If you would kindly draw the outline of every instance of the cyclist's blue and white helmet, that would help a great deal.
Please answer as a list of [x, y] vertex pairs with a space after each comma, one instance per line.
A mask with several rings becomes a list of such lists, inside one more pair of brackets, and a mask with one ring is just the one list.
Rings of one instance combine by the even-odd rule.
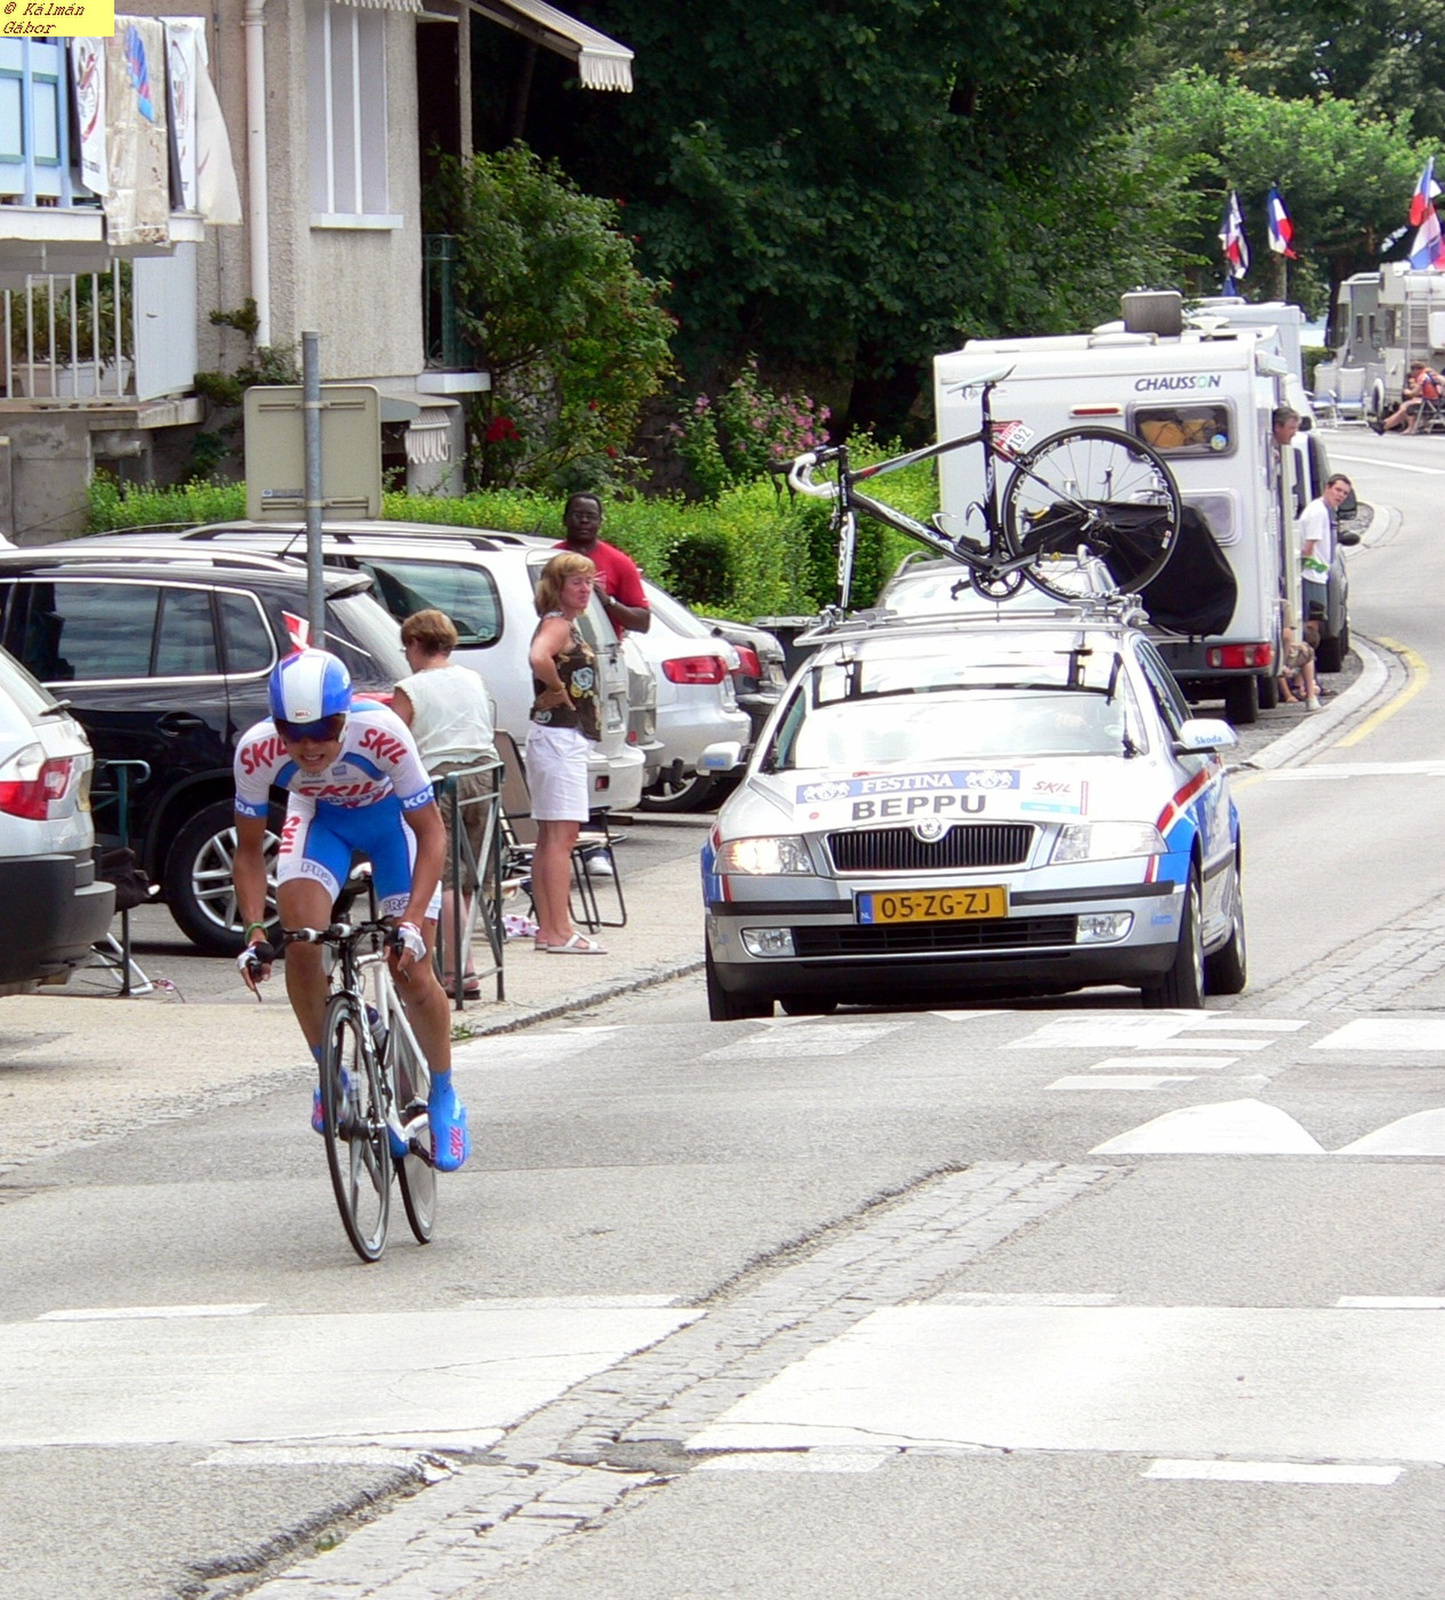
[[268, 683], [269, 706], [273, 720], [297, 727], [312, 725], [338, 715], [344, 716], [349, 713], [352, 701], [352, 684], [346, 665], [331, 652], [307, 648], [285, 657], [273, 670]]

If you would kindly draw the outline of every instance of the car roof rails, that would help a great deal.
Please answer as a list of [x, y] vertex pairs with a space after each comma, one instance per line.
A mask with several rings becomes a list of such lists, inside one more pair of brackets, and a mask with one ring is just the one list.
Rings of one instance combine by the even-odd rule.
[[[225, 550], [198, 550], [188, 546], [154, 546], [146, 548], [75, 550], [76, 541], [70, 541], [54, 547], [32, 547], [15, 551], [0, 551], [0, 570], [84, 568], [88, 571], [148, 567], [214, 575], [228, 571], [294, 578], [304, 575], [304, 565], [295, 557], [275, 556], [260, 552]], [[328, 595], [365, 592], [372, 584], [368, 574], [329, 569], [324, 575]]]
[[904, 613], [891, 611], [884, 607], [865, 609], [845, 615], [827, 607], [809, 627], [796, 635], [795, 643], [817, 645], [842, 639], [856, 639], [888, 632], [904, 632], [914, 628], [932, 631], [973, 624], [1019, 629], [1064, 625], [1094, 627], [1139, 626], [1148, 620], [1138, 596], [1121, 594], [1059, 603], [1050, 609], [1032, 608], [1008, 612], [1006, 600], [993, 612], [960, 613], [946, 610], [927, 613]]
[[[348, 546], [373, 542], [402, 543], [417, 539], [463, 544], [478, 550], [493, 550], [524, 546], [535, 536], [499, 530], [475, 529], [421, 522], [377, 522], [371, 523], [323, 523], [321, 531], [325, 540], [335, 545]], [[185, 542], [202, 544], [224, 540], [267, 540], [289, 546], [306, 538], [304, 525], [291, 523], [223, 522], [190, 526], [182, 530], [180, 536]]]

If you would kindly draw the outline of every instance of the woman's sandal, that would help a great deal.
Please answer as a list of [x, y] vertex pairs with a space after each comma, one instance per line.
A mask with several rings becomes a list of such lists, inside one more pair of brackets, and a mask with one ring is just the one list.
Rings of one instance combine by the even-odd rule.
[[599, 955], [607, 953], [603, 946], [579, 933], [575, 933], [563, 944], [550, 944], [542, 947], [547, 953], [556, 954]]

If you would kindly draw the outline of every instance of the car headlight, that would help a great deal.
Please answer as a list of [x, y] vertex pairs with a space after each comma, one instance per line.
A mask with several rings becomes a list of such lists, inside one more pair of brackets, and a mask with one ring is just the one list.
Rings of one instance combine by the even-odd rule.
[[1156, 827], [1150, 824], [1125, 822], [1069, 823], [1061, 827], [1050, 858], [1053, 865], [1096, 860], [1166, 854], [1166, 843]]
[[764, 876], [814, 874], [814, 868], [802, 838], [793, 836], [764, 836], [726, 841], [718, 851], [714, 871], [721, 875], [734, 874]]

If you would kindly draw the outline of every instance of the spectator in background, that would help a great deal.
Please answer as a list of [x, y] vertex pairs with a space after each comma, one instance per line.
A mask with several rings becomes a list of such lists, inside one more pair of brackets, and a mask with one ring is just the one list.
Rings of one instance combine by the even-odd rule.
[[1389, 416], [1379, 420], [1372, 419], [1371, 425], [1379, 433], [1390, 431], [1417, 432], [1423, 400], [1438, 402], [1445, 393], [1445, 381], [1424, 362], [1417, 361], [1411, 365], [1400, 404]]
[[1284, 702], [1294, 704], [1303, 702], [1309, 711], [1320, 710], [1320, 701], [1314, 666], [1315, 651], [1311, 645], [1296, 638], [1292, 608], [1286, 607], [1287, 619], [1282, 629], [1281, 663], [1282, 667], [1278, 682], [1280, 697]]
[[1299, 428], [1300, 420], [1299, 413], [1287, 405], [1281, 405], [1274, 410], [1272, 420], [1273, 436], [1276, 446], [1282, 450], [1292, 442]]
[[589, 820], [588, 743], [600, 739], [601, 720], [595, 655], [580, 633], [576, 622], [590, 603], [598, 570], [589, 558], [569, 550], [552, 557], [541, 574], [534, 597], [540, 620], [529, 650], [535, 695], [526, 747], [526, 773], [539, 834], [532, 861], [532, 892], [539, 924], [536, 948], [551, 954], [588, 955], [606, 953], [603, 946], [574, 929], [571, 920], [572, 853], [582, 824]]
[[567, 501], [563, 518], [566, 536], [558, 547], [586, 557], [597, 568], [596, 591], [618, 636], [627, 631], [641, 633], [650, 630], [651, 615], [639, 569], [625, 552], [601, 540], [600, 535], [604, 514], [600, 497], [591, 493], [574, 493]]
[[[454, 774], [461, 825], [479, 862], [487, 818], [478, 797], [492, 792], [495, 774], [464, 771], [498, 759], [494, 744], [495, 713], [492, 700], [479, 673], [450, 661], [459, 637], [451, 620], [439, 610], [429, 609], [408, 615], [401, 628], [402, 645], [413, 674], [397, 683], [391, 709], [410, 728], [429, 776], [436, 780]], [[464, 883], [457, 885], [453, 867], [453, 801], [438, 788], [438, 802], [446, 832], [440, 936], [451, 972], [443, 973], [443, 985], [455, 1000], [459, 980], [464, 998], [480, 998], [480, 983], [472, 969], [470, 943], [459, 953], [454, 947], [455, 893], [463, 893], [462, 920], [464, 929], [471, 922], [471, 898], [479, 888], [476, 875], [463, 859]]]
[[1330, 476], [1321, 495], [1309, 503], [1300, 515], [1299, 528], [1302, 556], [1303, 604], [1306, 620], [1325, 615], [1327, 601], [1327, 583], [1335, 551], [1335, 515], [1353, 488], [1348, 478], [1339, 473]]

